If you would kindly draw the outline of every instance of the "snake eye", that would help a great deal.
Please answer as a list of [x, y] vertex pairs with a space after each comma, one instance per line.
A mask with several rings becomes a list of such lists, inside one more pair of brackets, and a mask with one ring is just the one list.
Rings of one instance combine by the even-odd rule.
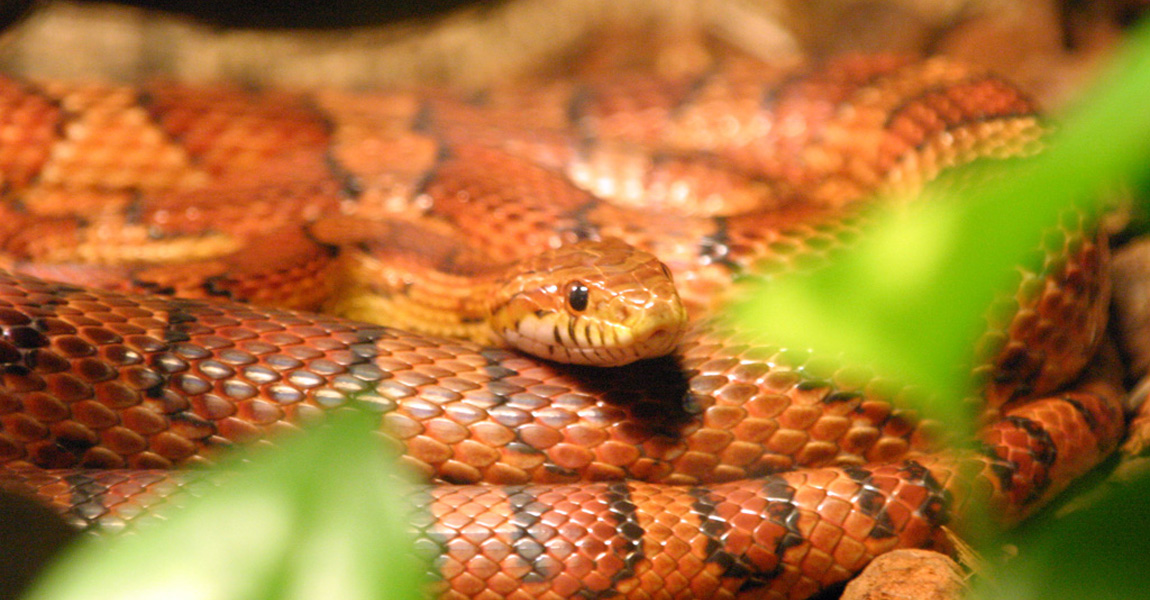
[[580, 312], [587, 308], [589, 299], [589, 290], [582, 282], [576, 281], [568, 284], [568, 303], [573, 311]]

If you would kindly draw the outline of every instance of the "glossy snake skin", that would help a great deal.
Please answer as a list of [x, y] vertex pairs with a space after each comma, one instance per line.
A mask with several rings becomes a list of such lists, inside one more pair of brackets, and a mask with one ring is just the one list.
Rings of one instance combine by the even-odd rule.
[[[999, 80], [941, 61], [858, 56], [790, 73], [735, 61], [694, 81], [667, 82], [631, 77], [454, 98], [441, 93], [290, 94], [162, 85], [141, 89], [0, 81], [0, 172], [6, 197], [0, 235], [8, 266], [118, 289], [110, 292], [5, 272], [0, 278], [0, 460], [7, 465], [6, 487], [36, 492], [77, 523], [118, 528], [172, 487], [159, 469], [209, 462], [219, 449], [266, 439], [358, 397], [383, 408], [381, 429], [405, 452], [404, 462], [433, 478], [418, 534], [439, 547], [437, 593], [443, 598], [696, 597], [803, 598], [849, 577], [880, 552], [899, 547], [945, 547], [942, 530], [973, 500], [989, 500], [1008, 523], [1026, 515], [1111, 451], [1123, 431], [1116, 387], [1102, 374], [1065, 392], [1099, 345], [1109, 292], [1106, 240], [1075, 216], [1046, 238], [1039, 272], [1020, 271], [1019, 288], [992, 307], [974, 368], [994, 418], [964, 451], [937, 452], [937, 427], [899, 405], [911, 391], [864, 368], [837, 366], [807, 352], [743, 340], [699, 317], [673, 356], [609, 369], [555, 364], [502, 349], [312, 314], [221, 302], [220, 296], [312, 309], [329, 302], [326, 272], [373, 245], [398, 247], [399, 268], [352, 258], [352, 268], [415, 277], [416, 285], [365, 283], [397, 307], [421, 284], [458, 269], [461, 251], [450, 240], [466, 237], [481, 261], [505, 261], [561, 241], [615, 237], [651, 250], [671, 268], [684, 299], [698, 316], [752, 263], [776, 270], [811, 264], [858, 234], [862, 217], [854, 205], [881, 190], [910, 189], [944, 168], [982, 157], [1030, 151], [1042, 129], [1027, 98]], [[399, 240], [341, 245], [337, 235], [317, 235], [332, 214], [388, 225]], [[207, 300], [120, 294], [124, 290], [207, 296]], [[198, 258], [188, 267], [153, 266], [173, 256]], [[288, 288], [286, 301], [261, 294]], [[433, 259], [405, 252], [421, 244]]]

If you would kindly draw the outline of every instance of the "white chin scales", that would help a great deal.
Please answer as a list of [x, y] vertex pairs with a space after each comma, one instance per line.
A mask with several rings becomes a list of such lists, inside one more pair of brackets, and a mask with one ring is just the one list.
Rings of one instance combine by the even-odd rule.
[[[569, 330], [564, 327], [558, 327], [533, 315], [521, 319], [516, 330], [503, 332], [502, 338], [507, 344], [520, 350], [538, 357], [562, 363], [603, 366], [620, 366], [628, 364], [643, 357], [633, 352], [619, 347], [588, 346], [583, 339], [572, 339]], [[592, 332], [591, 342], [601, 341], [601, 337]]]

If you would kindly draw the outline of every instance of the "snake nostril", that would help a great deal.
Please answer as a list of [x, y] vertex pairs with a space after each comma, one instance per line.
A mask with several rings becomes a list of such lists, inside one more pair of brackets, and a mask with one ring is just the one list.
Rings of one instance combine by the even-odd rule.
[[674, 332], [664, 327], [659, 327], [650, 333], [648, 337], [648, 344], [655, 346], [661, 346], [666, 343], [668, 343], [670, 339], [674, 337]]

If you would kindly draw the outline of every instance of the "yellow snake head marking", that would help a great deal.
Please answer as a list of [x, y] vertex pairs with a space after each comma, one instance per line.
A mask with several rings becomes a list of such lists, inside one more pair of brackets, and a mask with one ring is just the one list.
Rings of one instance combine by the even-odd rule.
[[490, 324], [496, 335], [509, 345], [536, 356], [567, 363], [604, 366], [621, 366], [641, 359], [658, 357], [671, 353], [686, 328], [687, 316], [668, 269], [651, 254], [636, 249], [617, 239], [584, 241], [543, 252], [520, 263], [515, 275], [505, 277], [496, 288], [491, 307]]

